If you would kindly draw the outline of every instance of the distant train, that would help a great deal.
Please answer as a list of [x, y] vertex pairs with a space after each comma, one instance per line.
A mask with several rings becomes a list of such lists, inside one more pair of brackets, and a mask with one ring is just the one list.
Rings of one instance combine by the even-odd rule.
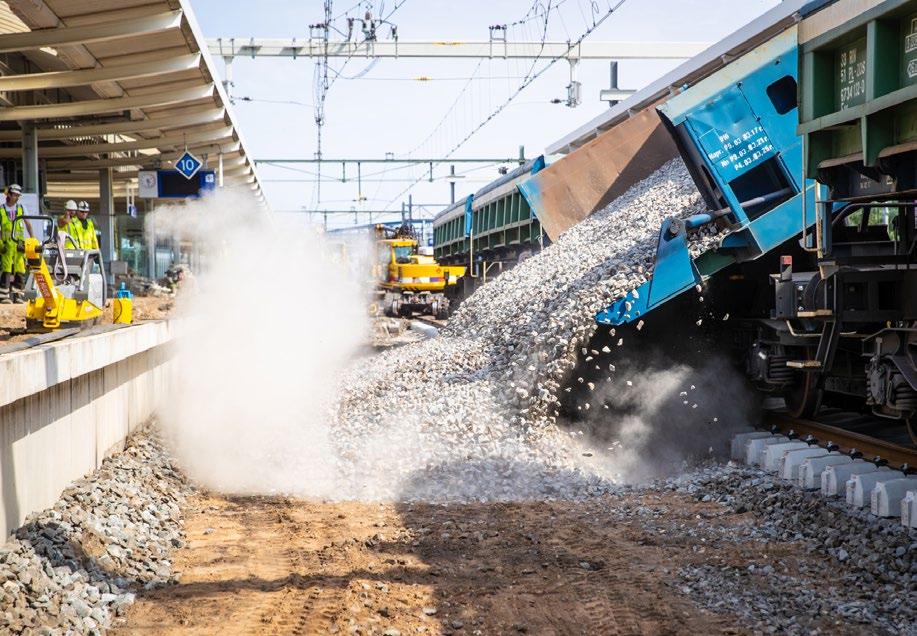
[[545, 235], [539, 219], [518, 186], [545, 167], [544, 156], [527, 162], [439, 213], [433, 220], [433, 247], [436, 260], [447, 265], [464, 265], [469, 268], [462, 291], [463, 295], [470, 293], [476, 286], [549, 244], [551, 240]]

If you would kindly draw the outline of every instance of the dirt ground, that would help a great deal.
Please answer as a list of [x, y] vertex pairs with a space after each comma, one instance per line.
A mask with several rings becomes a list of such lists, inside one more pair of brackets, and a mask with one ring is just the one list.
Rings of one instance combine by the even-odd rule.
[[[7, 342], [16, 342], [29, 337], [29, 335], [20, 333], [25, 329], [25, 304], [0, 304], [0, 344]], [[135, 322], [146, 320], [161, 319], [169, 316], [172, 309], [173, 299], [169, 298], [141, 297], [135, 297], [133, 305], [133, 315]], [[112, 324], [112, 307], [110, 303], [104, 314], [101, 324]]]
[[[684, 564], [741, 565], [762, 560], [760, 544], [740, 544], [724, 539], [754, 518], [672, 493], [599, 500], [581, 505], [555, 502], [437, 506], [346, 503], [314, 503], [283, 499], [197, 496], [186, 511], [187, 545], [177, 552], [174, 568], [181, 573], [178, 585], [142, 593], [114, 634], [387, 634], [668, 634], [701, 633], [742, 634], [748, 631], [736, 617], [703, 611], [679, 592], [676, 570]], [[687, 538], [700, 522], [720, 525], [723, 540]], [[769, 544], [765, 552], [779, 552], [781, 559], [805, 558], [805, 550], [793, 544]], [[608, 515], [610, 505], [635, 514]]]

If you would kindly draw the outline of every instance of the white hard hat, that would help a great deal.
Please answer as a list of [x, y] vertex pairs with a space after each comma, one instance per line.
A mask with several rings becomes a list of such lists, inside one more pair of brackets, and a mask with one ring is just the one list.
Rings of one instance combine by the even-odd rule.
[[72, 200], [68, 200], [65, 205], [65, 210], [77, 210], [78, 208], [76, 201]]
[[7, 189], [7, 192], [11, 194], [20, 194], [22, 193], [22, 189], [20, 185], [15, 183], [10, 185], [9, 185]]
[[78, 210], [82, 212], [84, 212], [82, 211], [88, 212], [90, 209], [89, 205], [87, 201], [80, 201], [78, 205]]

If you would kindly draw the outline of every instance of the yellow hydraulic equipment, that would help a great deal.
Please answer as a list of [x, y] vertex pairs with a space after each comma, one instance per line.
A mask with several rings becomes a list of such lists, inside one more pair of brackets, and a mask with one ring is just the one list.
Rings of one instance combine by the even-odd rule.
[[378, 290], [383, 310], [391, 316], [409, 316], [415, 313], [424, 313], [439, 318], [448, 317], [450, 303], [445, 291], [450, 287], [454, 287], [467, 270], [464, 266], [444, 266], [439, 264], [431, 254], [424, 253], [408, 224], [394, 231], [381, 225], [376, 227], [378, 259], [377, 270]]
[[[48, 237], [44, 242], [32, 237], [24, 239], [23, 247], [29, 275], [26, 285], [26, 325], [29, 332], [46, 332], [68, 327], [87, 327], [98, 323], [101, 319], [105, 302], [105, 281], [100, 250], [69, 249], [60, 242], [53, 219], [46, 216], [29, 216], [21, 218], [44, 220], [49, 228]], [[62, 240], [72, 243], [72, 239], [67, 237]]]
[[113, 323], [118, 324], [133, 324], [132, 310], [133, 296], [132, 292], [126, 288], [126, 283], [122, 282], [120, 287], [116, 292], [113, 301]]

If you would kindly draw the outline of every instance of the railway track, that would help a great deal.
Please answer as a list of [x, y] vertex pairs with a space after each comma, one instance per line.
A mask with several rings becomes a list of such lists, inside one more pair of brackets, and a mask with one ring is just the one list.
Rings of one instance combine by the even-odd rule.
[[447, 325], [447, 321], [436, 319], [432, 317], [428, 316], [413, 316], [411, 319], [434, 327], [438, 329], [442, 329]]
[[784, 434], [793, 431], [802, 438], [812, 435], [822, 447], [830, 442], [839, 446], [842, 452], [848, 452], [855, 449], [863, 454], [864, 458], [879, 457], [886, 460], [891, 466], [896, 467], [906, 464], [913, 467], [917, 465], [917, 447], [911, 442], [907, 433], [899, 423], [857, 413], [846, 412], [838, 410], [819, 414], [819, 421], [795, 418], [783, 412], [777, 411], [768, 411], [765, 416], [764, 424], [775, 427]]

